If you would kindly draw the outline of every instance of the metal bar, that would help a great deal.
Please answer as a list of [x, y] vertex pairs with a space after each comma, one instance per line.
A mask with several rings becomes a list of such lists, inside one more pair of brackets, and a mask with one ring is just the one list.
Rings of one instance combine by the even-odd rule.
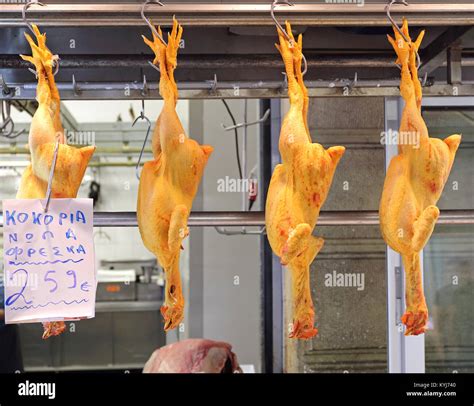
[[[217, 99], [224, 98], [234, 99], [257, 98], [287, 98], [286, 92], [282, 92], [282, 82], [276, 81], [257, 82], [218, 82], [216, 90], [212, 93], [208, 82], [182, 82], [178, 84], [180, 99]], [[124, 100], [161, 99], [157, 84], [150, 84], [148, 94], [143, 97], [141, 84], [135, 83], [113, 83], [96, 82], [94, 83], [81, 83], [81, 91], [79, 95], [75, 94], [71, 83], [61, 83], [57, 84], [62, 100]], [[347, 93], [348, 80], [322, 81], [306, 81], [309, 97], [380, 97], [399, 96], [399, 80], [359, 80], [357, 86]], [[438, 84], [424, 87], [423, 92], [424, 96], [452, 96], [454, 91], [459, 96], [474, 96], [474, 83], [465, 80], [462, 85]], [[34, 100], [36, 96], [36, 83], [16, 84], [8, 84], [17, 91], [10, 95], [3, 95], [0, 91], [0, 100]], [[235, 92], [235, 87], [239, 88], [239, 92]], [[129, 92], [124, 92], [124, 89], [129, 89]]]
[[[285, 342], [287, 333], [287, 329], [285, 325], [284, 308], [285, 287], [283, 266], [281, 264], [280, 258], [272, 251], [267, 238], [267, 247], [271, 256], [272, 282], [272, 309], [273, 313], [272, 317], [273, 356], [273, 372], [278, 373], [284, 372], [286, 368], [285, 349]], [[282, 100], [270, 100], [271, 112], [270, 127], [271, 133], [270, 152], [270, 158], [271, 172], [265, 192], [265, 202], [267, 197], [269, 183], [271, 179], [271, 175], [277, 165], [281, 163], [281, 158], [279, 150], [279, 140], [284, 113], [282, 110]]]
[[[387, 293], [387, 341], [388, 371], [391, 373], [400, 373], [404, 371], [403, 358], [403, 347], [404, 343], [403, 334], [403, 326], [398, 316], [400, 312], [403, 312], [403, 276], [401, 273], [401, 256], [387, 245], [386, 250]], [[385, 131], [398, 131], [401, 118], [402, 102], [400, 97], [392, 97], [384, 99], [384, 127]], [[386, 142], [385, 149], [385, 170], [386, 172], [392, 159], [398, 152], [396, 146]]]
[[[283, 68], [282, 58], [275, 55], [197, 55], [185, 54], [179, 56], [179, 69], [241, 69], [264, 68]], [[150, 55], [77, 55], [61, 54], [61, 69], [108, 68], [147, 68]], [[393, 55], [386, 53], [365, 55], [364, 57], [351, 55], [323, 55], [319, 53], [314, 55], [308, 53], [308, 67], [328, 67], [341, 66], [345, 67], [393, 68]], [[22, 60], [16, 55], [1, 55], [0, 60], [0, 69], [25, 69], [31, 66], [29, 62]]]
[[454, 107], [474, 107], [474, 98], [470, 97], [464, 97], [453, 96], [449, 97], [438, 98], [432, 97], [424, 97], [422, 101], [422, 106], [425, 107], [447, 107], [445, 106]]
[[152, 311], [158, 311], [163, 303], [162, 301], [132, 301], [112, 302], [96, 302], [95, 307], [96, 312], [119, 312]]
[[[136, 167], [138, 162], [136, 161], [111, 162], [101, 162], [93, 161], [88, 163], [88, 167]], [[31, 163], [26, 160], [20, 162], [16, 161], [10, 162], [12, 161], [0, 161], [0, 169], [11, 168], [25, 168]], [[143, 166], [145, 162], [141, 162], [139, 166]]]
[[[169, 25], [172, 15], [176, 15], [184, 26], [274, 25], [269, 15], [269, 4], [241, 4], [237, 3], [225, 4], [183, 4], [175, 3], [160, 7], [149, 8], [147, 15], [157, 25]], [[88, 3], [86, 4], [50, 4], [41, 8], [30, 8], [29, 19], [44, 26], [92, 26], [142, 26], [143, 22], [140, 16], [141, 4], [100, 4]], [[384, 9], [385, 3], [366, 4], [362, 7], [357, 4], [297, 4], [293, 7], [278, 11], [282, 20], [291, 19], [293, 24], [337, 26], [388, 26]], [[432, 4], [416, 4], [412, 3], [401, 10], [393, 10], [393, 14], [397, 14], [397, 21], [403, 15], [409, 15], [411, 25], [468, 25], [474, 23], [474, 5], [462, 3]], [[0, 26], [24, 26], [21, 16], [22, 5], [3, 5]]]
[[[283, 68], [283, 63], [278, 55], [203, 55], [185, 54], [179, 56], [179, 69], [230, 69]], [[306, 52], [308, 68], [329, 68], [333, 67], [356, 68], [394, 68], [393, 55], [387, 52], [381, 52], [366, 54], [362, 56], [351, 54], [341, 55], [325, 54], [323, 50], [316, 53]], [[148, 68], [151, 55], [87, 55], [61, 54], [61, 69], [118, 68]], [[434, 68], [446, 63], [442, 53], [456, 39], [466, 32], [470, 27], [452, 27], [447, 30], [451, 35], [444, 33], [425, 49], [422, 56], [424, 63], [423, 67], [439, 54], [443, 56], [442, 60], [438, 62]], [[5, 54], [0, 56], [0, 69], [25, 69], [31, 66], [29, 62], [22, 60], [15, 54]], [[463, 66], [474, 66], [474, 59], [469, 51], [464, 53]]]
[[[249, 69], [260, 68], [264, 69], [273, 68], [283, 68], [283, 63], [279, 57], [275, 55], [199, 55], [185, 54], [179, 56], [179, 69]], [[83, 55], [61, 54], [61, 69], [74, 69], [149, 68], [148, 62], [151, 56], [145, 55]], [[315, 53], [307, 53], [308, 68], [330, 68], [334, 67], [349, 68], [394, 68], [393, 55], [385, 52], [376, 53], [360, 56], [352, 54], [335, 56], [331, 54], [326, 56], [322, 50]], [[443, 57], [427, 72], [430, 73], [439, 66], [446, 65], [446, 59], [443, 53], [452, 42], [471, 27], [451, 27], [446, 32], [452, 32], [448, 39], [455, 38], [449, 43], [443, 33], [425, 49], [422, 57], [424, 62], [421, 69], [430, 63], [439, 54]], [[0, 56], [0, 69], [26, 69], [30, 67], [30, 63], [21, 59], [16, 54]], [[474, 66], [474, 60], [471, 53], [466, 51], [463, 60], [463, 66]]]
[[[263, 211], [231, 212], [218, 211], [216, 212], [191, 212], [188, 223], [188, 226], [263, 226], [265, 222]], [[359, 225], [378, 225], [378, 211], [333, 211], [327, 212], [321, 211], [318, 221], [318, 226]], [[137, 227], [136, 212], [94, 212], [94, 226], [99, 227]], [[474, 210], [443, 210], [437, 223], [438, 225], [449, 224], [474, 224]], [[0, 226], [3, 226], [3, 212], [0, 212]]]
[[[132, 147], [128, 145], [125, 145], [121, 147], [108, 147], [100, 146], [96, 148], [96, 154], [136, 154], [142, 151], [140, 147]], [[0, 146], [0, 155], [29, 155], [30, 153], [29, 148], [25, 147], [21, 147], [14, 145], [9, 146], [5, 147]], [[151, 148], [145, 148], [144, 152], [148, 153], [152, 152]]]
[[[274, 326], [273, 311], [273, 275], [272, 258], [273, 254], [266, 235], [262, 235], [259, 239], [260, 249], [261, 285], [261, 316], [262, 322], [261, 347], [262, 371], [266, 373], [274, 373], [274, 355], [273, 330]], [[268, 187], [272, 173], [271, 160], [271, 120], [261, 123], [260, 130], [261, 136], [258, 141], [259, 145], [259, 187], [262, 191], [259, 194], [260, 207], [264, 207], [266, 202]], [[272, 115], [271, 101], [267, 99], [259, 100], [260, 112], [269, 110]]]
[[448, 50], [447, 56], [448, 64], [448, 76], [447, 80], [449, 84], [454, 85], [460, 85], [462, 82], [462, 70], [461, 66], [462, 60], [461, 54], [463, 50], [457, 41], [455, 45], [451, 46]]

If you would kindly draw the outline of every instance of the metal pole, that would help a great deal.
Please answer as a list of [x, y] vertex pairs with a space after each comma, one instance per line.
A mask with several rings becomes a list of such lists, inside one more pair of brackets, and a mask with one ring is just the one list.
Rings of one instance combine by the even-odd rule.
[[[227, 211], [216, 211], [214, 212], [191, 212], [188, 223], [189, 226], [201, 227], [206, 226], [212, 227], [219, 226], [252, 226], [259, 227], [265, 225], [264, 211], [258, 211], [237, 212]], [[337, 211], [327, 212], [321, 211], [318, 221], [318, 226], [352, 225], [352, 226], [363, 225], [378, 225], [378, 211]], [[94, 226], [99, 227], [137, 227], [136, 212], [94, 212]], [[437, 225], [450, 224], [474, 224], [474, 210], [443, 210], [438, 220]], [[3, 212], [0, 212], [0, 226], [3, 227], [4, 219]]]
[[[269, 4], [235, 3], [221, 4], [171, 3], [157, 9], [150, 9], [147, 13], [155, 25], [169, 26], [172, 16], [177, 15], [184, 26], [203, 26], [274, 25], [273, 20], [269, 16]], [[50, 4], [40, 9], [28, 11], [32, 20], [43, 26], [144, 26], [140, 14], [142, 4], [103, 4], [85, 3], [83, 4]], [[361, 3], [345, 4], [334, 0], [337, 4], [299, 4], [283, 9], [279, 13], [282, 20], [289, 19], [296, 25], [319, 26], [387, 26], [385, 2], [367, 4], [360, 8]], [[474, 24], [474, 4], [449, 2], [444, 3], [418, 4], [412, 3], [401, 11], [393, 10], [398, 22], [402, 14], [409, 16], [411, 24], [427, 26], [434, 25], [465, 25]], [[2, 16], [0, 26], [25, 26], [21, 15], [22, 5], [2, 4]]]
[[[214, 92], [210, 92], [212, 85], [208, 80], [199, 82], [179, 82], [180, 99], [212, 99], [227, 98], [231, 99], [260, 98], [287, 98], [286, 93], [280, 92], [284, 81], [229, 82], [218, 82]], [[58, 82], [57, 87], [63, 100], [128, 100], [161, 99], [158, 89], [158, 84], [148, 84], [148, 94], [143, 96], [142, 83], [132, 82], [99, 82], [89, 83], [85, 82], [79, 84], [81, 91], [79, 95], [75, 91], [72, 83]], [[358, 80], [358, 85], [347, 94], [346, 89], [352, 80], [346, 79], [339, 79], [332, 81], [323, 80], [319, 81], [305, 81], [309, 97], [362, 97], [399, 96], [399, 80]], [[474, 96], [474, 82], [464, 81], [462, 85], [454, 86], [447, 84], [436, 84], [424, 87], [424, 96], [451, 96], [456, 89], [458, 96]], [[8, 83], [9, 88], [18, 89], [18, 92], [10, 92], [7, 96], [0, 91], [0, 100], [34, 100], [36, 96], [36, 83]], [[240, 88], [239, 94], [235, 92], [234, 88]], [[125, 88], [129, 92], [124, 92]]]
[[[262, 325], [261, 348], [262, 372], [267, 373], [271, 373], [276, 372], [273, 367], [274, 354], [273, 347], [273, 254], [266, 235], [260, 236], [260, 255], [261, 277], [261, 315]], [[272, 141], [271, 132], [271, 120], [267, 120], [262, 122], [260, 127], [261, 135], [258, 139], [260, 155], [259, 176], [259, 184], [258, 186], [261, 191], [259, 198], [261, 207], [265, 207], [268, 188], [272, 174], [271, 155], [271, 145]], [[271, 108], [271, 101], [267, 99], [260, 100], [260, 112], [266, 111]], [[270, 117], [272, 117], [272, 110], [270, 110]]]

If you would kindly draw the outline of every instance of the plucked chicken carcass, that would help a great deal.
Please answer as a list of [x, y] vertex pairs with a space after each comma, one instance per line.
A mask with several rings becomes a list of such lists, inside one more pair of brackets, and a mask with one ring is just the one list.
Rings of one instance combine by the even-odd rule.
[[403, 145], [399, 143], [398, 150], [399, 154], [391, 160], [385, 180], [379, 211], [382, 235], [389, 246], [402, 255], [406, 281], [406, 311], [401, 320], [406, 326], [405, 335], [418, 335], [425, 331], [428, 319], [428, 310], [423, 292], [419, 253], [426, 244], [432, 233], [440, 212], [436, 205], [449, 175], [461, 139], [461, 135], [452, 135], [443, 140], [429, 137], [427, 128], [421, 114], [422, 89], [418, 78], [416, 54], [425, 32], [421, 32], [416, 41], [412, 43], [408, 30], [408, 23], [404, 19], [402, 30], [408, 41], [408, 44], [394, 28], [395, 38], [387, 36], [398, 57], [397, 61], [401, 66], [401, 78], [400, 91], [405, 103], [401, 121], [399, 134], [412, 134], [416, 141], [415, 145]]
[[215, 341], [204, 339], [189, 339], [167, 345], [154, 351], [150, 358], [145, 365], [143, 373], [226, 373], [243, 372], [239, 366], [236, 355], [232, 351], [232, 347], [229, 343]]
[[345, 150], [343, 146], [336, 146], [325, 150], [320, 144], [312, 143], [307, 122], [307, 116], [309, 100], [301, 72], [302, 54], [302, 35], [300, 34], [296, 43], [291, 32], [291, 26], [287, 21], [286, 25], [291, 41], [288, 41], [282, 32], [278, 31], [280, 46], [276, 45], [284, 61], [288, 82], [288, 91], [290, 102], [290, 108], [282, 123], [279, 144], [282, 163], [276, 166], [270, 183], [266, 205], [266, 229], [270, 244], [275, 254], [280, 257], [282, 265], [286, 265], [291, 272], [293, 309], [293, 325], [290, 337], [307, 339], [317, 335], [317, 330], [314, 326], [314, 312], [310, 288], [309, 266], [323, 246], [323, 239], [312, 235], [321, 208], [328, 194], [336, 167]]
[[[37, 41], [37, 45], [29, 34], [25, 34], [26, 38], [32, 49], [32, 56], [20, 56], [25, 60], [30, 62], [35, 66], [38, 80], [37, 91], [37, 100], [39, 104], [32, 120], [29, 135], [29, 148], [31, 155], [31, 163], [25, 170], [22, 176], [20, 185], [16, 198], [21, 199], [41, 199], [46, 197], [49, 175], [57, 140], [59, 141], [57, 158], [51, 190], [51, 198], [75, 198], [89, 161], [95, 149], [94, 145], [86, 147], [80, 149], [67, 145], [60, 117], [60, 97], [55, 82], [53, 71], [53, 65], [56, 58], [46, 46], [46, 34], [41, 34], [36, 26], [32, 25]], [[44, 331], [43, 338], [47, 338], [52, 335], [60, 335], [65, 329], [65, 324], [61, 322], [43, 323]]]
[[[186, 135], [175, 109], [178, 97], [178, 91], [173, 72], [177, 64], [177, 54], [182, 33], [182, 28], [174, 18], [173, 27], [166, 46], [153, 33], [153, 42], [144, 37], [145, 42], [155, 53], [154, 63], [159, 64], [160, 72], [159, 90], [165, 104], [157, 120], [152, 139], [152, 148], [154, 160], [145, 163], [140, 179], [137, 208], [138, 225], [145, 246], [156, 256], [166, 275], [165, 302], [161, 309], [165, 324], [165, 330], [174, 329], [183, 319], [184, 301], [181, 287], [179, 261], [182, 240], [188, 235], [187, 220], [207, 161], [213, 149], [209, 146], [202, 146]], [[162, 30], [158, 28], [160, 35]]]

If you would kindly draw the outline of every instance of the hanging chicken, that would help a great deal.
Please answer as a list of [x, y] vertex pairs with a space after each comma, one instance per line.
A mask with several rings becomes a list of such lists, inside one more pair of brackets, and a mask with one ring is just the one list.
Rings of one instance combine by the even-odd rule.
[[390, 247], [401, 254], [405, 270], [406, 286], [406, 311], [401, 320], [406, 326], [405, 335], [418, 335], [425, 331], [428, 319], [428, 311], [423, 291], [420, 264], [420, 252], [426, 244], [432, 233], [440, 212], [436, 205], [450, 172], [461, 139], [461, 135], [452, 135], [443, 140], [429, 137], [427, 128], [421, 114], [422, 89], [418, 78], [416, 53], [421, 43], [424, 34], [423, 30], [415, 42], [411, 42], [407, 20], [404, 19], [401, 30], [408, 41], [394, 28], [395, 38], [387, 36], [398, 57], [397, 61], [401, 66], [401, 78], [400, 91], [405, 103], [401, 121], [399, 134], [406, 134], [405, 139], [416, 140], [411, 144], [397, 146], [399, 154], [391, 160], [386, 177], [379, 209], [381, 231], [385, 240]]
[[[140, 179], [137, 208], [138, 225], [145, 246], [156, 256], [166, 275], [165, 302], [161, 309], [166, 330], [175, 328], [183, 319], [184, 303], [180, 277], [179, 260], [182, 240], [188, 235], [187, 221], [205, 166], [213, 148], [209, 146], [202, 146], [186, 135], [175, 109], [178, 97], [178, 91], [173, 72], [177, 65], [177, 54], [182, 33], [182, 27], [173, 18], [173, 28], [166, 45], [153, 33], [153, 42], [143, 37], [145, 42], [155, 53], [154, 64], [159, 64], [160, 74], [159, 92], [165, 103], [157, 120], [152, 139], [152, 148], [154, 160], [145, 163]], [[160, 36], [162, 30], [158, 28]]]
[[342, 146], [332, 147], [326, 150], [319, 144], [312, 142], [307, 123], [307, 116], [309, 100], [301, 71], [302, 59], [302, 35], [295, 41], [288, 21], [285, 26], [290, 40], [285, 37], [284, 33], [278, 30], [280, 46], [276, 45], [283, 59], [288, 82], [288, 93], [290, 101], [290, 108], [283, 121], [280, 134], [279, 147], [282, 163], [276, 166], [270, 183], [266, 205], [266, 228], [269, 241], [275, 254], [280, 257], [282, 265], [286, 265], [291, 272], [293, 309], [293, 326], [289, 337], [307, 339], [317, 335], [317, 330], [314, 326], [314, 310], [311, 296], [309, 267], [323, 245], [323, 239], [312, 235], [321, 207], [326, 199], [336, 167], [345, 150]]
[[[51, 198], [75, 198], [89, 161], [95, 150], [95, 146], [88, 146], [80, 149], [67, 145], [60, 117], [60, 97], [55, 82], [53, 71], [53, 65], [56, 58], [46, 46], [46, 34], [41, 34], [36, 25], [32, 25], [37, 41], [37, 45], [29, 34], [24, 34], [32, 50], [32, 56], [20, 56], [25, 60], [30, 62], [35, 66], [38, 81], [37, 90], [38, 107], [33, 117], [29, 134], [29, 148], [31, 155], [31, 163], [25, 170], [22, 176], [20, 185], [16, 198], [21, 199], [41, 199], [46, 197], [49, 176], [57, 140], [59, 141], [57, 157], [51, 191]], [[60, 335], [65, 329], [65, 324], [61, 322], [44, 323], [44, 340], [52, 335]]]

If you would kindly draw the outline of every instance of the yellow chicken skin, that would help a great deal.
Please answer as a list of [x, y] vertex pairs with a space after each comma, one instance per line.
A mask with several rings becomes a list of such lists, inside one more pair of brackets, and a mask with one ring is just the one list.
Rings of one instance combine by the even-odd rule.
[[[164, 45], [159, 38], [153, 35], [153, 42], [144, 37], [145, 42], [155, 53], [154, 64], [158, 64], [160, 69], [159, 91], [165, 103], [157, 120], [152, 139], [153, 160], [145, 163], [140, 178], [137, 207], [137, 216], [140, 233], [145, 246], [156, 256], [166, 275], [165, 303], [160, 310], [164, 318], [165, 331], [175, 328], [183, 320], [184, 301], [181, 284], [179, 261], [182, 240], [188, 235], [187, 221], [203, 172], [213, 148], [205, 145], [203, 147], [186, 135], [175, 109], [178, 97], [178, 91], [173, 72], [177, 64], [177, 54], [182, 33], [182, 27], [173, 18], [173, 28], [168, 40], [168, 46]], [[160, 35], [162, 30], [158, 27]]]
[[425, 332], [428, 320], [428, 310], [423, 292], [419, 253], [429, 240], [439, 215], [439, 210], [436, 206], [450, 172], [461, 139], [461, 135], [452, 135], [443, 140], [429, 137], [427, 128], [421, 114], [422, 89], [418, 77], [416, 55], [424, 34], [423, 30], [415, 42], [411, 42], [408, 29], [408, 22], [403, 20], [402, 32], [409, 40], [408, 44], [394, 28], [395, 38], [387, 36], [398, 57], [397, 62], [401, 64], [401, 78], [400, 91], [405, 103], [400, 126], [400, 134], [411, 134], [418, 141], [412, 145], [399, 143], [398, 150], [399, 154], [391, 160], [385, 181], [379, 209], [381, 232], [387, 244], [394, 250], [401, 254], [405, 271], [406, 285], [406, 310], [402, 320], [406, 327], [405, 335], [417, 335]]
[[302, 35], [300, 34], [296, 43], [291, 32], [291, 25], [287, 22], [285, 27], [292, 41], [287, 40], [282, 32], [278, 32], [280, 45], [275, 44], [284, 61], [288, 82], [288, 93], [290, 101], [290, 108], [283, 121], [279, 141], [279, 149], [283, 163], [276, 166], [270, 182], [266, 205], [266, 229], [268, 238], [273, 251], [290, 270], [292, 282], [293, 326], [290, 338], [309, 339], [317, 334], [317, 330], [314, 326], [314, 309], [311, 297], [309, 267], [323, 245], [324, 239], [312, 235], [320, 210], [328, 194], [336, 167], [345, 150], [343, 146], [336, 146], [325, 150], [320, 144], [312, 143], [307, 122], [307, 116], [309, 100], [306, 88], [304, 84], [301, 70], [302, 58]]
[[[36, 25], [33, 24], [37, 45], [29, 34], [25, 34], [26, 38], [32, 49], [32, 56], [20, 56], [25, 60], [31, 62], [36, 68], [38, 82], [37, 89], [37, 100], [39, 105], [32, 120], [29, 135], [29, 147], [31, 155], [31, 164], [24, 170], [16, 198], [21, 199], [40, 199], [46, 197], [48, 180], [57, 139], [59, 141], [58, 152], [52, 185], [51, 198], [75, 198], [89, 161], [95, 149], [94, 145], [78, 149], [66, 144], [64, 133], [60, 118], [60, 96], [54, 81], [53, 66], [54, 60], [57, 59], [46, 46], [46, 34], [41, 34]], [[44, 340], [52, 335], [60, 335], [65, 329], [65, 324], [61, 322], [44, 323]]]

